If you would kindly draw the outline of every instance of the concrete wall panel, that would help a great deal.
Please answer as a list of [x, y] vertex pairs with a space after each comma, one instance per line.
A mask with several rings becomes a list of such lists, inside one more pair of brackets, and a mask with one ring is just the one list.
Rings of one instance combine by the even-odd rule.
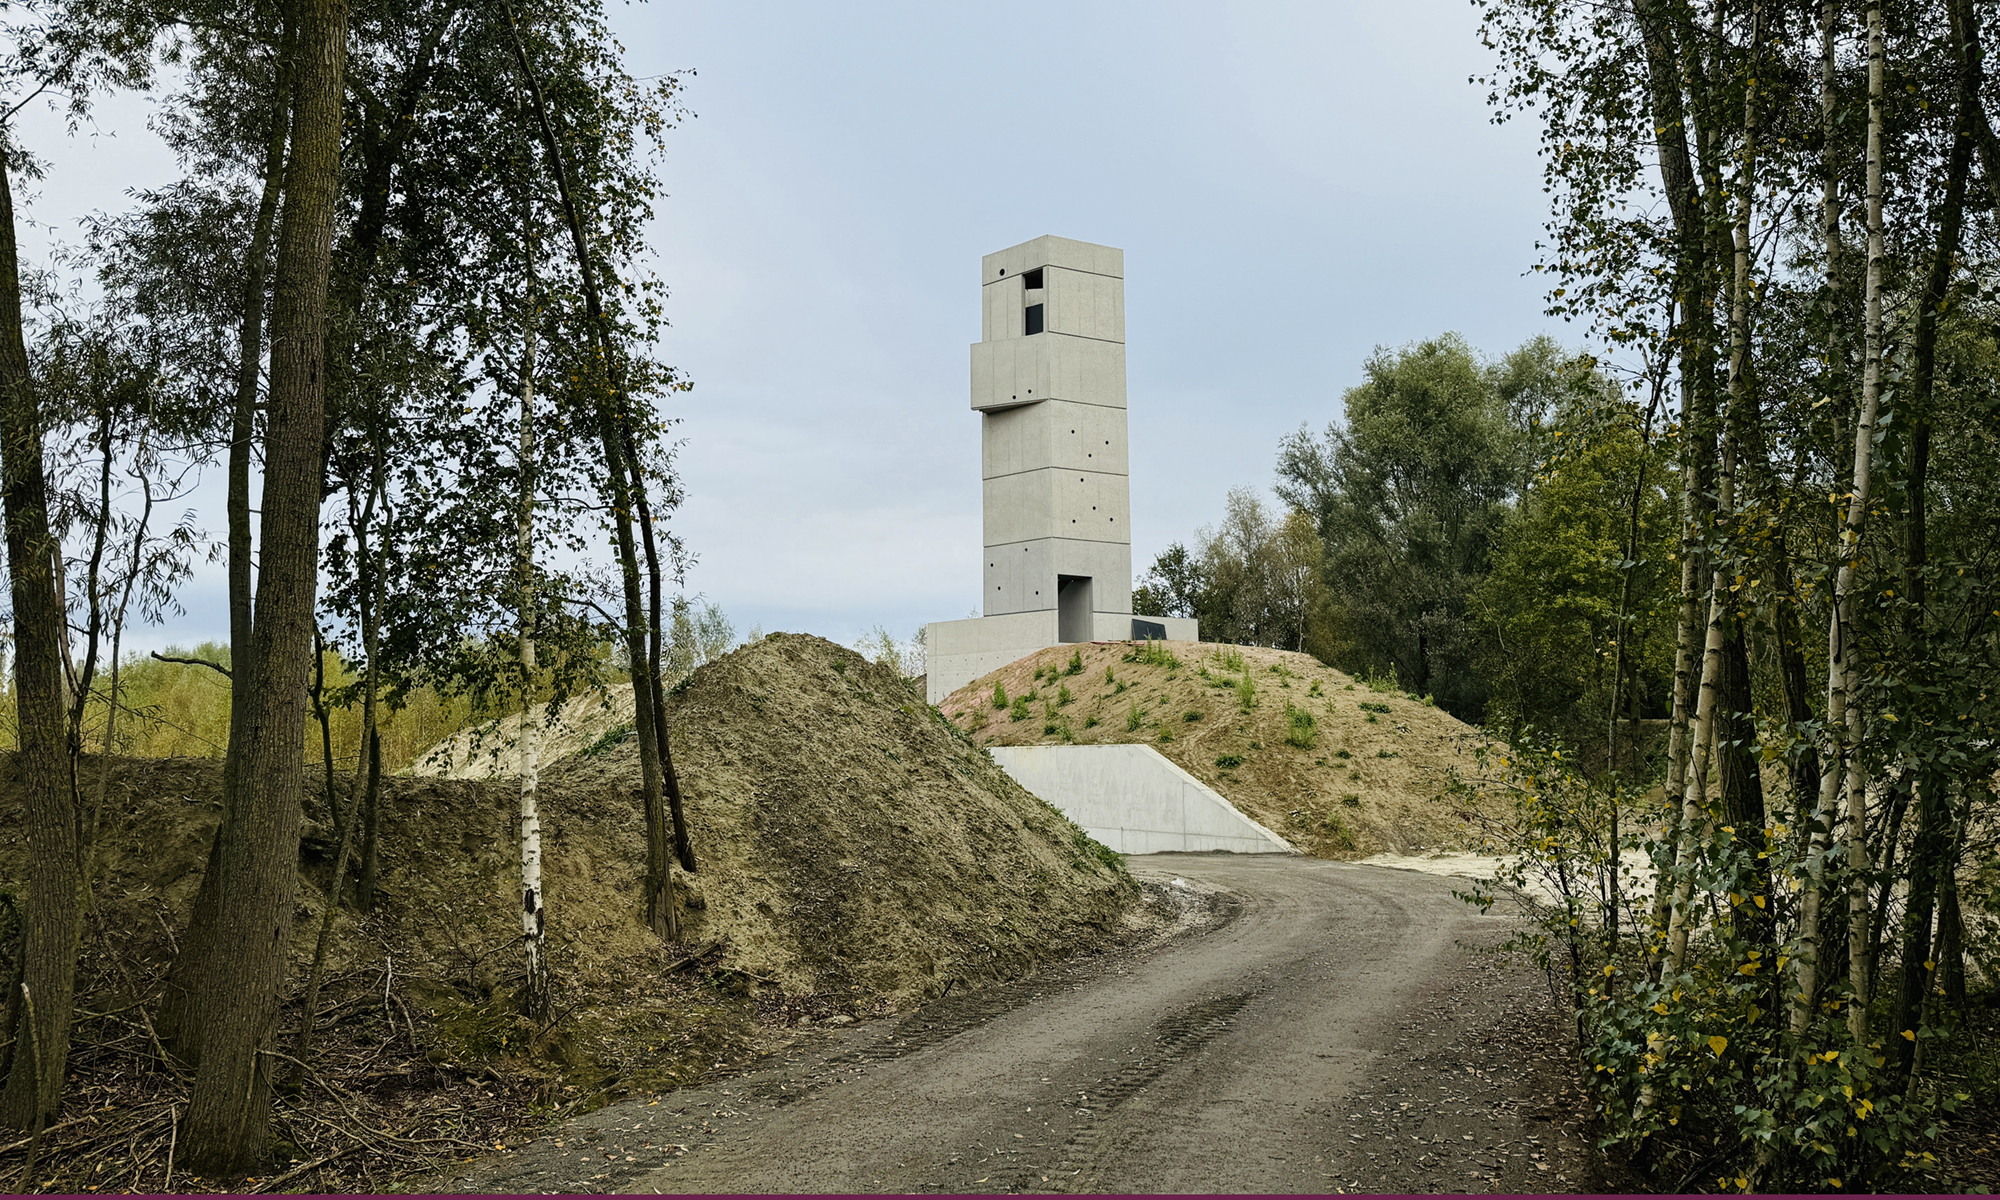
[[1121, 344], [1053, 333], [1030, 337], [1014, 337], [973, 343], [970, 348], [971, 406], [975, 411], [990, 412], [1051, 398], [1121, 408], [1126, 405], [1126, 382]]
[[1057, 467], [1123, 475], [1127, 473], [1127, 423], [1124, 409], [1052, 400], [1047, 407], [1050, 430], [1051, 464]]
[[1047, 271], [1046, 329], [1050, 332], [1119, 343], [1125, 340], [1122, 279], [1051, 267]]
[[1055, 807], [1115, 851], [1126, 854], [1215, 850], [1254, 853], [1294, 853], [1289, 845], [1147, 745], [989, 747], [994, 760], [1024, 787]]

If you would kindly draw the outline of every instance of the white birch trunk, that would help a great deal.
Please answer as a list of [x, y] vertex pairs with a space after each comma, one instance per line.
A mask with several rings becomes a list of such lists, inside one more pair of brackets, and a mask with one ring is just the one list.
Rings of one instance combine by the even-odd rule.
[[[1683, 968], [1689, 938], [1692, 880], [1685, 872], [1693, 865], [1695, 842], [1706, 816], [1708, 775], [1711, 756], [1723, 641], [1723, 607], [1729, 592], [1725, 568], [1718, 562], [1711, 572], [1709, 613], [1696, 708], [1681, 805], [1681, 833], [1677, 860], [1684, 871], [1675, 886], [1668, 933], [1667, 970], [1675, 973]], [[1718, 483], [1716, 517], [1717, 524], [1732, 510], [1734, 485], [1734, 453], [1725, 440], [1721, 456]]]
[[523, 1007], [532, 1019], [545, 1019], [550, 1007], [550, 989], [545, 937], [546, 917], [542, 880], [542, 853], [538, 801], [539, 756], [541, 727], [534, 696], [535, 654], [535, 599], [532, 587], [532, 537], [534, 440], [532, 424], [537, 305], [533, 280], [533, 242], [531, 222], [526, 232], [529, 283], [523, 345], [520, 414], [518, 538], [517, 546], [520, 575], [519, 614], [519, 651], [524, 693], [524, 708], [519, 734], [520, 770], [519, 828], [523, 944], [527, 981]]

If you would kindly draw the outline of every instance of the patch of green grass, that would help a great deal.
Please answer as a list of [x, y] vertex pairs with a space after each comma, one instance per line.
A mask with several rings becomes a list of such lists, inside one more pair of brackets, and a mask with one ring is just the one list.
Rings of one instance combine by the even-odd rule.
[[1073, 696], [1066, 684], [1060, 686], [1056, 702], [1058, 707], [1070, 705], [1073, 701]]
[[1359, 703], [1360, 710], [1386, 714], [1392, 711], [1391, 707], [1385, 703], [1363, 701]]
[[1219, 649], [1216, 658], [1223, 670], [1232, 674], [1242, 672], [1245, 668], [1245, 662], [1240, 652], [1233, 649], [1224, 651]]
[[1112, 695], [1120, 694], [1127, 690], [1129, 685], [1123, 681], [1118, 681], [1115, 685]]
[[1108, 663], [1105, 669], [1105, 682], [1108, 684], [1117, 683], [1113, 669]]
[[1386, 759], [1400, 757], [1399, 752], [1383, 749], [1377, 751], [1376, 756], [1379, 759]]
[[635, 732], [634, 725], [628, 722], [609, 730], [580, 752], [581, 757], [592, 758], [597, 757], [608, 752], [631, 738]]
[[1392, 671], [1379, 675], [1371, 671], [1365, 671], [1360, 677], [1360, 681], [1371, 691], [1383, 694], [1402, 694], [1396, 674]]
[[1174, 740], [1174, 736], [1171, 730], [1161, 726], [1157, 740], [1161, 743], [1170, 743]]
[[1342, 795], [1341, 802], [1342, 804], [1349, 807], [1360, 807], [1361, 797], [1358, 793], [1347, 793]]
[[1321, 820], [1321, 826], [1327, 839], [1339, 850], [1351, 851], [1357, 848], [1351, 833], [1337, 814], [1329, 813]]
[[1064, 674], [1072, 676], [1081, 674], [1084, 668], [1080, 650], [1073, 651]]
[[1129, 708], [1126, 721], [1126, 731], [1135, 732], [1140, 728], [1143, 720], [1143, 712], [1135, 702]]
[[1242, 755], [1226, 754], [1215, 758], [1215, 765], [1219, 768], [1226, 770], [1233, 769], [1242, 765], [1245, 760]]
[[1018, 722], [1025, 719], [1030, 715], [1029, 700], [1028, 696], [1023, 695], [1015, 698], [1011, 705], [1010, 720]]
[[1092, 715], [1086, 718], [1085, 725], [1086, 729], [1096, 727], [1100, 722], [1099, 717]]
[[1343, 748], [1333, 751], [1333, 757], [1345, 760], [1351, 757], [1350, 752]]
[[1256, 689], [1255, 684], [1247, 669], [1235, 685], [1239, 705], [1243, 711], [1251, 711], [1256, 705]]
[[1262, 750], [1263, 747], [1260, 741], [1252, 740], [1247, 743], [1250, 750]]
[[1003, 710], [1009, 707], [1010, 702], [1002, 683], [996, 681], [993, 692], [992, 701], [993, 708], [997, 710]]
[[1065, 742], [1073, 741], [1073, 733], [1068, 717], [1064, 715], [1045, 722], [1043, 732], [1045, 736], [1054, 736]]
[[1296, 707], [1286, 704], [1287, 732], [1285, 739], [1286, 744], [1302, 749], [1311, 750], [1316, 744], [1317, 736], [1316, 721], [1312, 714], [1305, 709]]
[[1377, 715], [1373, 713], [1368, 713], [1365, 720], [1369, 723], [1376, 723], [1380, 720]]
[[1323, 695], [1321, 681], [1315, 679], [1311, 684], [1308, 693], [1309, 696], [1317, 697]]
[[1183, 718], [1184, 722], [1195, 722], [1201, 720], [1203, 716], [1202, 712], [1189, 710], [1183, 713]]
[[1141, 645], [1126, 653], [1122, 661], [1144, 665], [1159, 666], [1175, 669], [1181, 666], [1180, 662], [1167, 648], [1165, 642], [1147, 638]]

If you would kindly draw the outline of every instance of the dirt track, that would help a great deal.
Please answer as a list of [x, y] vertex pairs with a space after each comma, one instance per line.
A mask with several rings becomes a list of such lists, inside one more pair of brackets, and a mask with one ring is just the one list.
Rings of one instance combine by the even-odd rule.
[[1208, 929], [1043, 971], [1026, 981], [944, 1000], [901, 1019], [803, 1035], [751, 1073], [711, 1086], [618, 1104], [429, 1186], [479, 1191], [769, 1192], [1086, 1192], [1567, 1191], [1589, 1187], [1575, 1101], [1543, 981], [1521, 962], [1480, 952], [1507, 935], [1502, 917], [1481, 917], [1453, 897], [1451, 879], [1291, 856], [1156, 855], [1132, 861], [1142, 879], [1189, 882], [1174, 894], [1205, 896]]

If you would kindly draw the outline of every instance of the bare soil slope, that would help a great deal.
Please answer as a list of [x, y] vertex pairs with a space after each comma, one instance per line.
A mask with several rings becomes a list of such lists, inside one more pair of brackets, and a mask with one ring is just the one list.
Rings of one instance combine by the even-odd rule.
[[[1122, 935], [1137, 917], [1138, 890], [1114, 857], [1017, 785], [889, 671], [819, 638], [777, 635], [702, 668], [672, 701], [675, 747], [701, 870], [684, 882], [684, 945], [662, 946], [643, 928], [637, 906], [645, 854], [635, 746], [604, 738], [545, 772], [542, 798], [557, 1021], [539, 1028], [514, 1014], [520, 972], [514, 782], [398, 777], [384, 781], [380, 900], [372, 913], [338, 912], [312, 1087], [279, 1098], [279, 1167], [341, 1151], [321, 1190], [385, 1181], [383, 1162], [490, 1140], [526, 1116], [528, 1102], [565, 1105], [690, 1082], [747, 1059], [760, 1045], [759, 1021], [861, 1016], [1020, 973], [1035, 963]], [[220, 762], [206, 759], [112, 760], [102, 820], [96, 914], [86, 931], [79, 1008], [102, 1017], [80, 1019], [71, 1110], [97, 1113], [45, 1140], [41, 1155], [52, 1180], [82, 1186], [99, 1160], [140, 1190], [158, 1190], [171, 1103], [185, 1085], [153, 1059], [141, 1016], [156, 1009], [177, 933], [184, 927], [220, 809]], [[291, 985], [301, 989], [319, 924], [332, 845], [324, 795], [310, 779]], [[0, 969], [10, 973], [26, 847], [13, 756], [0, 753]], [[290, 1051], [299, 1015], [288, 1005], [278, 1047]], [[83, 793], [93, 795], [100, 761], [85, 759]]]
[[1262, 823], [1311, 853], [1335, 858], [1479, 848], [1478, 833], [1440, 796], [1449, 766], [1471, 767], [1471, 750], [1484, 740], [1477, 730], [1434, 707], [1396, 691], [1379, 692], [1303, 653], [1207, 643], [1093, 643], [1049, 648], [969, 683], [945, 699], [939, 709], [983, 745], [1148, 743]]

